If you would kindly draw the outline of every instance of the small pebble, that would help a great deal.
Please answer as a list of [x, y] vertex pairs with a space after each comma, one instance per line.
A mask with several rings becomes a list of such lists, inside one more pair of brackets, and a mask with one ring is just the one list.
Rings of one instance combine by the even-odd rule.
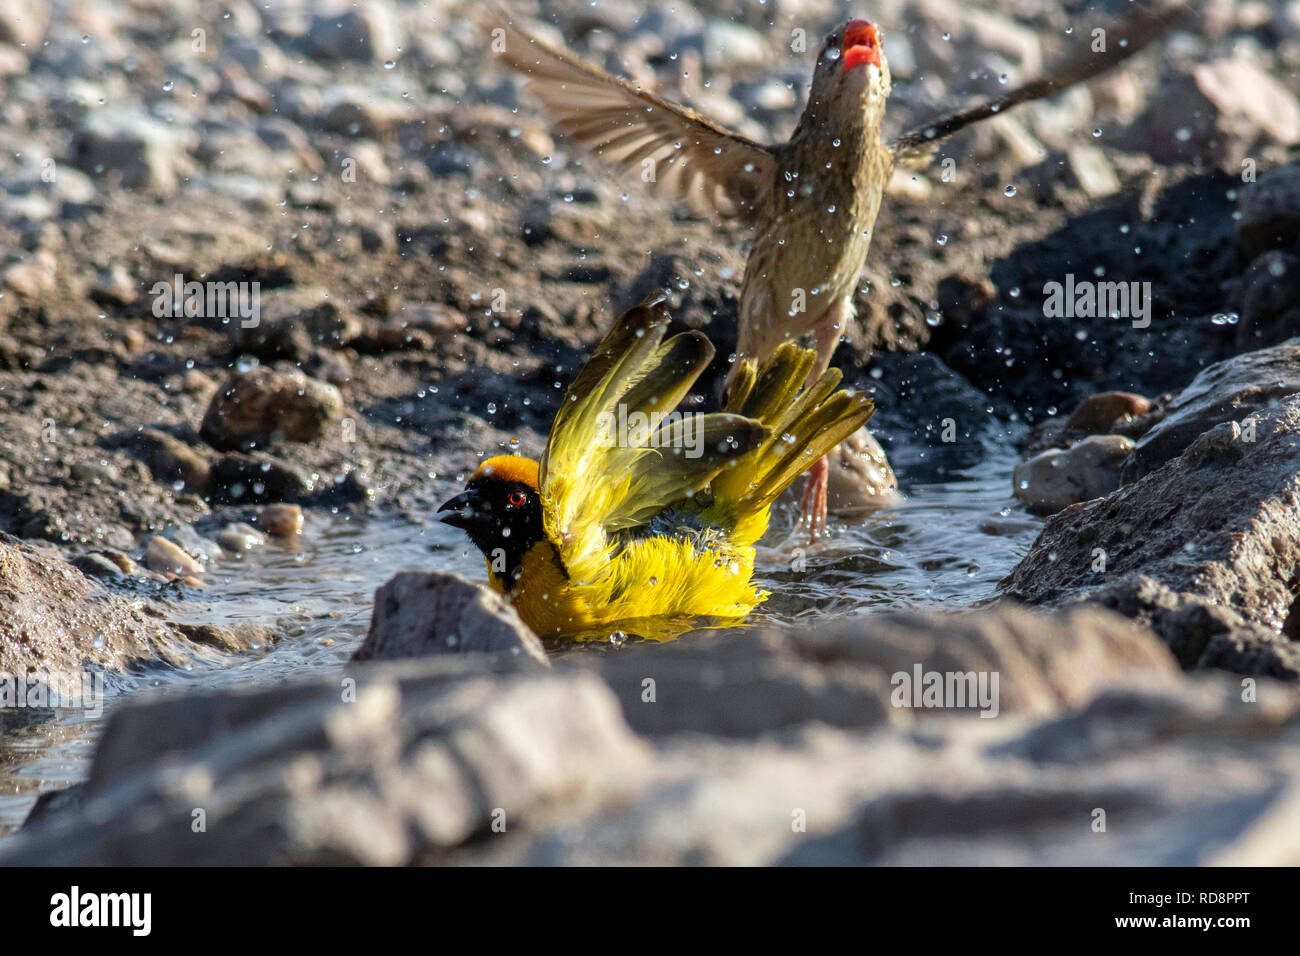
[[203, 573], [203, 566], [175, 544], [160, 536], [155, 536], [150, 541], [145, 556], [146, 566], [155, 572], [173, 574], [191, 579]]
[[1074, 409], [1067, 422], [1067, 429], [1094, 434], [1107, 434], [1112, 432], [1117, 422], [1126, 423], [1150, 410], [1150, 401], [1141, 395], [1118, 391], [1095, 393], [1084, 400]]
[[1039, 515], [1053, 514], [1073, 504], [1108, 495], [1119, 486], [1118, 471], [1135, 444], [1130, 439], [1117, 435], [1093, 435], [1067, 449], [1051, 448], [1018, 465], [1013, 472], [1013, 489], [1015, 495], [1031, 513]]
[[234, 553], [240, 553], [261, 546], [265, 543], [265, 538], [260, 532], [245, 523], [234, 523], [226, 526], [217, 537], [217, 542], [224, 550]]
[[265, 507], [259, 515], [259, 527], [272, 536], [285, 538], [301, 534], [303, 527], [303, 513], [300, 506], [289, 504], [273, 504]]

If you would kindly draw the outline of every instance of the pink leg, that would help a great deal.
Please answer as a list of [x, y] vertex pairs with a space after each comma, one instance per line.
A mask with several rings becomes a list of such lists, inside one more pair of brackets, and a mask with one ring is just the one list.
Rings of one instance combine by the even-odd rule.
[[806, 483], [801, 496], [799, 505], [801, 516], [795, 529], [808, 528], [810, 542], [816, 540], [819, 535], [825, 531], [827, 520], [827, 491], [829, 480], [829, 466], [826, 456], [818, 459], [808, 471]]
[[[829, 464], [824, 456], [813, 464], [807, 474], [807, 481], [800, 500], [801, 515], [797, 528], [807, 527], [811, 542], [826, 530], [828, 503]], [[846, 303], [842, 301], [830, 306], [818, 321], [813, 330], [817, 359], [809, 375], [805, 387], [815, 383], [828, 369], [842, 332], [842, 323], [846, 315]]]

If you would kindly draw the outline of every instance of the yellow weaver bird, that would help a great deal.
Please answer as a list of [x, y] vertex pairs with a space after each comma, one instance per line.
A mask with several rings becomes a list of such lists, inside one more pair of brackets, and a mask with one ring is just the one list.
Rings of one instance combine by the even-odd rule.
[[804, 388], [817, 351], [784, 343], [761, 369], [747, 368], [736, 377], [723, 412], [705, 414], [675, 411], [715, 352], [707, 337], [693, 330], [663, 340], [670, 320], [661, 298], [653, 297], [620, 316], [565, 394], [540, 462], [518, 456], [497, 456], [484, 461], [461, 494], [441, 505], [440, 520], [464, 530], [485, 556], [492, 587], [510, 599], [525, 622], [540, 635], [580, 635], [618, 622], [650, 618], [742, 619], [768, 596], [751, 585], [755, 543], [767, 529], [771, 503], [812, 464], [864, 424], [875, 410], [868, 396], [837, 389], [842, 374], [832, 368]]

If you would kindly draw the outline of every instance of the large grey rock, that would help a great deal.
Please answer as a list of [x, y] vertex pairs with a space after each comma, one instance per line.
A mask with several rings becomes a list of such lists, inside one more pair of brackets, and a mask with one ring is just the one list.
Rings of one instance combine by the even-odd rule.
[[[993, 746], [990, 757], [1011, 758], [1002, 776], [961, 768], [928, 788], [900, 789], [867, 802], [852, 829], [865, 860], [881, 865], [1103, 864], [1119, 860], [1136, 865], [1279, 864], [1300, 860], [1300, 842], [1280, 824], [1295, 813], [1294, 796], [1271, 789], [1265, 781], [1277, 774], [1292, 780], [1299, 764], [1300, 696], [1269, 690], [1267, 701], [1247, 702], [1234, 682], [1225, 680], [1164, 688], [1116, 689], [1101, 693], [1079, 711], [1042, 724]], [[1196, 755], [1215, 770], [1178, 782], [1195, 765]], [[1232, 740], [1228, 750], [1209, 750], [1207, 739]]]
[[1286, 397], [1300, 392], [1300, 339], [1291, 339], [1274, 347], [1236, 356], [1207, 367], [1167, 405], [1162, 420], [1142, 436], [1121, 471], [1121, 481], [1130, 482], [1147, 474], [1183, 452], [1197, 438], [1219, 424], [1242, 420], [1256, 412], [1273, 407]]
[[511, 604], [497, 593], [452, 574], [441, 572], [401, 572], [377, 590], [367, 638], [353, 656], [353, 661], [394, 660], [440, 654], [480, 653], [507, 657], [522, 656], [547, 664], [546, 652], [537, 636], [522, 621]]
[[1104, 499], [1072, 507], [1049, 519], [1030, 551], [1003, 584], [1007, 594], [1035, 604], [1096, 600], [1149, 622], [1174, 649], [1184, 667], [1215, 665], [1245, 672], [1290, 677], [1300, 676], [1300, 646], [1280, 631], [1297, 604], [1295, 571], [1300, 565], [1300, 395], [1237, 422], [1220, 423], [1196, 438], [1178, 458]]
[[1292, 680], [1300, 674], [1294, 640], [1295, 630], [1284, 627], [1280, 635], [1277, 629], [1255, 621], [1242, 612], [1218, 603], [1217, 599], [1193, 592], [1180, 592], [1143, 573], [1131, 573], [1108, 585], [1099, 591], [1077, 599], [1081, 603], [1094, 603], [1141, 622], [1163, 637], [1179, 663], [1189, 670], [1216, 668], [1247, 674], [1261, 674]]

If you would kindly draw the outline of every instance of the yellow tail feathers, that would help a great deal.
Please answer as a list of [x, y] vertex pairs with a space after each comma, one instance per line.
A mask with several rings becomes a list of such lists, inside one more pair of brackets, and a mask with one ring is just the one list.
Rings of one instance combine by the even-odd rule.
[[811, 386], [803, 387], [816, 359], [815, 351], [788, 342], [777, 349], [772, 358], [760, 371], [749, 363], [735, 371], [727, 398], [726, 411], [761, 423], [769, 434], [757, 448], [713, 479], [714, 500], [732, 502], [739, 519], [767, 507], [806, 470], [869, 420], [874, 412], [874, 403], [866, 394], [836, 391], [842, 376], [838, 369], [829, 369]]

